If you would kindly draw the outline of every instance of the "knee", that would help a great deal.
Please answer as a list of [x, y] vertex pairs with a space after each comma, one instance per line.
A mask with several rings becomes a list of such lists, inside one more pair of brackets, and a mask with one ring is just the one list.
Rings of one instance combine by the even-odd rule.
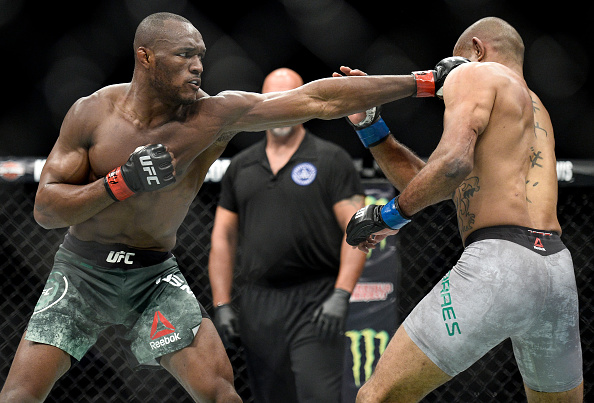
[[359, 390], [356, 397], [356, 403], [368, 403], [373, 402], [372, 397], [370, 393], [370, 389], [367, 383], [366, 382]]
[[242, 403], [242, 400], [233, 387], [228, 388], [223, 389], [225, 390], [220, 390], [216, 395], [214, 401], [218, 403]]
[[20, 389], [16, 390], [12, 389], [8, 390], [5, 387], [0, 393], [0, 403], [34, 403], [43, 402], [46, 396], [37, 396], [29, 392], [30, 391]]

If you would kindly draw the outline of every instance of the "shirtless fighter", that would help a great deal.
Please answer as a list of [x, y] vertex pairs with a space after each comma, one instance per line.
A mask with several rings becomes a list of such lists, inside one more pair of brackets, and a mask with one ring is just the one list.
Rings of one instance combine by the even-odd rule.
[[[388, 178], [402, 193], [384, 206], [371, 205], [355, 213], [347, 229], [347, 242], [366, 251], [413, 219], [415, 213], [432, 204], [452, 198], [456, 206], [459, 229], [465, 249], [458, 262], [408, 316], [389, 344], [370, 379], [359, 391], [356, 402], [415, 402], [468, 367], [505, 339], [510, 338], [529, 402], [583, 402], [583, 381], [576, 282], [571, 255], [560, 239], [561, 227], [556, 216], [557, 184], [553, 130], [549, 116], [541, 101], [527, 86], [523, 76], [524, 44], [518, 32], [503, 20], [491, 17], [477, 21], [460, 36], [452, 53], [470, 60], [450, 72], [442, 88], [445, 107], [442, 138], [426, 164], [391, 136], [384, 123], [376, 117], [374, 123], [356, 128], [375, 140], [369, 149]], [[347, 75], [362, 73], [343, 69]]]
[[196, 401], [240, 402], [233, 386], [232, 368], [213, 324], [190, 290], [171, 252], [176, 242], [176, 234], [212, 163], [219, 157], [234, 134], [244, 131], [262, 131], [269, 128], [296, 125], [314, 118], [333, 119], [362, 111], [373, 106], [417, 94], [417, 82], [429, 83], [445, 77], [447, 71], [425, 77], [411, 75], [329, 78], [315, 81], [289, 91], [260, 94], [228, 90], [212, 97], [200, 89], [203, 60], [206, 48], [200, 33], [187, 19], [170, 13], [156, 13], [139, 23], [134, 39], [135, 59], [134, 73], [130, 83], [111, 85], [77, 101], [66, 115], [59, 136], [42, 172], [34, 209], [35, 220], [46, 229], [69, 227], [68, 233], [56, 254], [53, 269], [18, 348], [0, 397], [0, 403], [44, 401], [57, 379], [71, 367], [71, 356], [78, 361], [96, 341], [99, 333], [109, 325], [122, 324], [137, 364], [159, 364], [171, 373]]

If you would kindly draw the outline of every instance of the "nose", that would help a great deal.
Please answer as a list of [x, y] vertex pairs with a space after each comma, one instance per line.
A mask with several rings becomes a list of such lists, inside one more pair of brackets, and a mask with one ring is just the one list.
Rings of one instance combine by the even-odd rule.
[[198, 56], [194, 56], [191, 58], [190, 71], [193, 74], [201, 75], [203, 71], [203, 64], [201, 58]]

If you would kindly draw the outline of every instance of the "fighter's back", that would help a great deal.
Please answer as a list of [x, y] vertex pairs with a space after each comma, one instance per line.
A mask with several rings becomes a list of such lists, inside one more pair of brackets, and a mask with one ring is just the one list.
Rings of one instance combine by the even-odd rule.
[[[532, 103], [529, 90], [523, 78], [502, 64], [496, 63], [469, 63], [460, 67], [453, 72], [448, 83], [448, 93], [444, 92], [444, 99], [446, 106], [444, 125], [448, 126], [448, 119], [461, 120], [477, 132], [472, 170], [456, 191], [453, 198], [456, 205], [460, 232], [463, 239], [479, 228], [501, 225], [514, 225], [534, 228], [537, 224], [532, 218], [528, 204], [526, 184], [530, 168], [529, 151], [534, 148], [534, 121]], [[448, 108], [453, 109], [453, 113], [448, 115]]]
[[526, 184], [527, 190], [527, 198], [530, 215], [535, 227], [539, 229], [561, 233], [561, 228], [557, 216], [558, 182], [556, 168], [555, 143], [554, 132], [549, 114], [539, 98], [534, 92], [530, 91], [533, 108], [534, 120], [534, 133], [533, 144], [529, 152], [530, 167]]

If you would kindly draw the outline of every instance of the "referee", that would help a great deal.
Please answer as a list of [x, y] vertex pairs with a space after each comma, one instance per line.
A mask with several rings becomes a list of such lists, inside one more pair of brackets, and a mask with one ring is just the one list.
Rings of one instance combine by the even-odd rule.
[[[250, 387], [256, 401], [260, 403], [271, 402], [339, 402], [344, 358], [344, 328], [349, 298], [363, 269], [366, 256], [346, 244], [344, 237], [345, 228], [351, 216], [364, 205], [364, 192], [350, 156], [340, 147], [313, 135], [301, 125], [267, 130], [266, 138], [243, 151], [233, 158], [223, 179], [219, 204], [215, 216], [209, 264], [209, 273], [215, 307], [215, 323], [225, 343], [237, 343], [239, 338], [245, 348]], [[303, 84], [301, 77], [294, 71], [284, 68], [273, 71], [265, 80], [262, 92], [269, 92], [293, 89]], [[241, 270], [236, 284], [239, 291], [239, 314], [231, 304], [232, 278], [239, 245], [241, 253], [238, 266]]]

